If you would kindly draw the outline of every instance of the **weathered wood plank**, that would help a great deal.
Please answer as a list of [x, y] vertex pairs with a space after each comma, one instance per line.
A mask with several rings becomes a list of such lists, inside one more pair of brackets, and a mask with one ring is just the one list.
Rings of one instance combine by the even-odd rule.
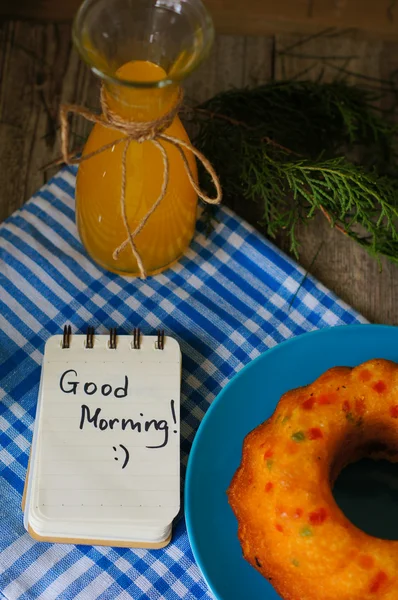
[[[389, 0], [333, 0], [205, 0], [205, 3], [212, 15], [219, 33], [242, 35], [247, 34], [271, 34], [283, 32], [302, 32], [313, 33], [327, 27], [354, 28], [366, 34], [381, 37], [398, 38], [398, 20], [396, 3]], [[52, 21], [67, 20], [72, 19], [82, 0], [35, 0], [15, 0], [11, 2], [0, 2], [0, 16], [11, 18], [38, 19]]]
[[[40, 43], [40, 35], [41, 31], [26, 24], [9, 22], [1, 28], [0, 48], [2, 68], [0, 74], [0, 133], [2, 141], [0, 148], [0, 188], [3, 201], [0, 205], [2, 219], [22, 204], [26, 197], [27, 174], [31, 156], [31, 144], [38, 132], [37, 87], [37, 75], [40, 69], [36, 70], [33, 65], [37, 62], [35, 54]], [[19, 40], [23, 40], [24, 44], [21, 48], [17, 47]]]
[[[98, 107], [98, 82], [78, 57], [71, 44], [70, 24], [34, 24], [18, 21], [9, 21], [2, 24], [0, 31], [0, 127], [1, 140], [0, 157], [2, 167], [0, 171], [0, 215], [1, 221], [33, 194], [54, 172], [43, 170], [43, 166], [54, 160], [60, 153], [58, 115], [61, 102], [85, 103], [89, 106]], [[78, 144], [89, 132], [89, 124], [83, 120], [77, 120], [73, 127], [72, 144]]]
[[219, 92], [229, 88], [241, 86], [243, 82], [245, 43], [246, 41], [244, 36], [227, 36], [219, 35], [216, 39], [209, 57], [202, 64], [195, 73], [190, 76], [184, 84], [187, 99], [191, 102], [196, 103], [202, 102]]
[[[332, 81], [339, 77], [343, 77], [351, 83], [367, 83], [361, 76], [380, 78], [382, 66], [381, 55], [385, 44], [380, 40], [365, 40], [354, 33], [348, 36], [341, 32], [332, 31], [323, 33], [321, 36], [310, 38], [298, 35], [282, 35], [276, 36], [275, 56], [275, 78], [282, 79], [296, 77], [315, 80], [322, 76], [322, 81]], [[368, 80], [369, 85], [377, 86], [375, 82]]]

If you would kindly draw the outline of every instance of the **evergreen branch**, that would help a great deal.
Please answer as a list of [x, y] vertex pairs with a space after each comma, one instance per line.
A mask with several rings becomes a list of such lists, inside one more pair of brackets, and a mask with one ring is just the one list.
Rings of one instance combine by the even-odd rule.
[[[398, 191], [397, 182], [385, 177], [380, 177], [348, 162], [343, 158], [338, 158], [312, 165], [309, 161], [294, 162], [284, 166], [293, 174], [294, 179], [301, 181], [303, 187], [298, 189], [297, 201], [306, 203], [308, 214], [312, 208], [319, 209], [329, 221], [331, 225], [360, 244], [373, 255], [384, 255], [398, 263]], [[297, 255], [297, 242], [293, 239], [294, 231], [290, 230], [291, 248]]]
[[[298, 224], [308, 222], [319, 212], [327, 219], [330, 225], [362, 246], [372, 255], [378, 258], [383, 255], [398, 263], [398, 186], [396, 156], [396, 126], [386, 119], [383, 112], [374, 110], [373, 105], [380, 99], [379, 95], [339, 81], [331, 84], [296, 81], [270, 82], [252, 90], [234, 90], [219, 94], [193, 112], [199, 130], [194, 142], [213, 164], [220, 177], [226, 197], [261, 203], [263, 208], [263, 223], [269, 237], [275, 237], [282, 229], [289, 235], [291, 252], [298, 257], [299, 245], [296, 234]], [[354, 150], [359, 153], [360, 164], [348, 159], [343, 153]], [[207, 185], [206, 177], [201, 172], [202, 184]]]
[[212, 119], [229, 119], [231, 123], [254, 132], [252, 137], [258, 140], [267, 137], [297, 153], [315, 158], [321, 154], [333, 156], [347, 144], [363, 145], [371, 143], [376, 146], [375, 154], [379, 156], [379, 161], [388, 162], [395, 150], [395, 141], [396, 127], [386, 122], [384, 115], [373, 110], [373, 105], [381, 98], [378, 94], [339, 82], [329, 84], [298, 81], [283, 81], [270, 83], [250, 90], [246, 89], [223, 92], [195, 109], [196, 118], [211, 116]]

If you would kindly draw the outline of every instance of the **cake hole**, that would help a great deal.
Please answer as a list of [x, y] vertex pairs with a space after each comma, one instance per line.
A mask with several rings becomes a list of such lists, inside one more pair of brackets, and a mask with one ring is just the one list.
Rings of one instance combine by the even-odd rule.
[[398, 464], [383, 460], [375, 460], [364, 458], [345, 467], [338, 476], [333, 489], [333, 495], [339, 507], [350, 521], [357, 527], [369, 535], [383, 539], [398, 540]]

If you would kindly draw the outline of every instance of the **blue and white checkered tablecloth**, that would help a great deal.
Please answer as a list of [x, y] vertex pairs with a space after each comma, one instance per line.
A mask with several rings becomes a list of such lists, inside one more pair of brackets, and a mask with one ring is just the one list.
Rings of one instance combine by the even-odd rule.
[[37, 543], [24, 530], [20, 505], [30, 448], [44, 345], [49, 336], [60, 332], [66, 321], [76, 330], [85, 331], [88, 323], [101, 333], [116, 325], [120, 332], [130, 333], [135, 325], [145, 333], [153, 333], [160, 325], [179, 340], [183, 354], [181, 425], [183, 473], [194, 435], [206, 410], [219, 391], [239, 369], [268, 348], [290, 337], [321, 327], [365, 322], [358, 314], [309, 276], [295, 295], [305, 274], [302, 269], [228, 209], [220, 209], [218, 226], [208, 238], [200, 221], [196, 236], [184, 258], [170, 270], [146, 281], [118, 276], [100, 269], [84, 254], [74, 223], [74, 194], [75, 170], [65, 168], [0, 228], [0, 510], [0, 596], [10, 600], [43, 598], [47, 600], [76, 598], [80, 600], [107, 599], [192, 599], [212, 597], [194, 561], [183, 518], [176, 526], [172, 543], [165, 549], [155, 551]]

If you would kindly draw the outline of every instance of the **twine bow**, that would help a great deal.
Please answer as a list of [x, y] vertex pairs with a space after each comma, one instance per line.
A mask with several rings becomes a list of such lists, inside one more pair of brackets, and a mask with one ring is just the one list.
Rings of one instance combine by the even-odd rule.
[[[211, 164], [201, 152], [188, 142], [163, 133], [171, 124], [179, 111], [182, 103], [183, 94], [181, 89], [175, 104], [168, 113], [157, 119], [147, 122], [138, 122], [126, 120], [110, 110], [102, 86], [100, 100], [102, 114], [96, 114], [81, 106], [65, 104], [61, 106], [60, 113], [61, 135], [61, 147], [63, 159], [66, 164], [76, 164], [89, 159], [118, 144], [125, 143], [122, 158], [121, 190], [120, 199], [122, 219], [127, 233], [127, 239], [113, 251], [113, 259], [117, 260], [121, 251], [129, 244], [136, 259], [141, 277], [145, 279], [147, 275], [142, 259], [135, 243], [135, 239], [165, 197], [169, 180], [169, 160], [166, 150], [159, 140], [172, 144], [179, 152], [189, 180], [197, 195], [206, 203], [215, 205], [220, 203], [222, 198], [222, 189], [216, 173]], [[128, 223], [126, 209], [126, 159], [129, 146], [133, 140], [139, 143], [150, 142], [157, 147], [162, 156], [164, 171], [162, 186], [158, 197], [133, 232]], [[124, 136], [80, 157], [69, 154], [69, 127], [68, 116], [71, 112], [83, 117], [89, 121], [120, 132]], [[216, 190], [216, 196], [212, 199], [204, 193], [197, 184], [195, 180], [183, 149], [190, 151], [201, 163], [210, 176]]]

